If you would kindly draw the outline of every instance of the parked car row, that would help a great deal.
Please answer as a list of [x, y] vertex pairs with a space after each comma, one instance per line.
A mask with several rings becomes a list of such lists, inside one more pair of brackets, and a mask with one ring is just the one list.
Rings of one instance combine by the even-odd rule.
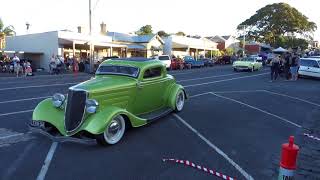
[[163, 55], [156, 57], [166, 65], [167, 69], [174, 70], [189, 69], [194, 68], [211, 67], [218, 63], [214, 60], [209, 58], [201, 58], [197, 60], [195, 59], [191, 56], [185, 56], [182, 58], [171, 58], [171, 56], [167, 55]]
[[[230, 56], [223, 56], [220, 58], [214, 59], [206, 58], [202, 58], [196, 59], [191, 56], [185, 56], [182, 58], [173, 58], [169, 55], [162, 55], [158, 56], [152, 57], [158, 59], [164, 64], [168, 70], [178, 70], [195, 68], [210, 67], [214, 66], [216, 64], [231, 64], [231, 60]], [[102, 60], [116, 59], [120, 58], [118, 57], [106, 57]]]

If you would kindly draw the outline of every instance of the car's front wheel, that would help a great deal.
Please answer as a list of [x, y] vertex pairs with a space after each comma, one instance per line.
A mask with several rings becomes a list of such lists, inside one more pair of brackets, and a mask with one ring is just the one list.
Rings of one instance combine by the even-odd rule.
[[96, 136], [96, 139], [99, 144], [104, 145], [111, 145], [115, 144], [119, 142], [123, 136], [126, 128], [126, 125], [125, 120], [122, 115], [116, 115], [111, 121], [108, 125], [103, 133]]
[[182, 110], [184, 106], [185, 99], [185, 95], [183, 90], [179, 90], [176, 96], [175, 105], [175, 111], [178, 112], [182, 111]]

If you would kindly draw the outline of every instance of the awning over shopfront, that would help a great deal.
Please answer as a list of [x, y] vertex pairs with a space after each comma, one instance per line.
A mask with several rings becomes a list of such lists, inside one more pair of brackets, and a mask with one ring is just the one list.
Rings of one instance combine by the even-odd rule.
[[112, 43], [112, 38], [107, 36], [97, 35], [93, 35], [91, 36], [79, 33], [70, 32], [64, 31], [59, 31], [58, 36], [58, 38], [59, 44], [64, 45], [76, 44], [83, 45], [89, 45], [91, 44], [95, 46], [108, 47], [114, 47], [123, 48], [127, 48], [127, 46], [125, 45], [118, 44]]

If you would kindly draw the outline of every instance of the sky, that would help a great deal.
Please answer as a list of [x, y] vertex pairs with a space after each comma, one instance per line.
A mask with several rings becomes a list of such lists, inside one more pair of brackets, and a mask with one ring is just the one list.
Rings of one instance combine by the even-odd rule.
[[[259, 9], [268, 4], [281, 2], [285, 2], [296, 8], [305, 15], [312, 21], [316, 23], [319, 28], [314, 34], [315, 40], [320, 40], [320, 1], [316, 0], [217, 0], [92, 0], [93, 13], [92, 20], [92, 24], [93, 32], [97, 33], [100, 29], [100, 23], [103, 22], [107, 24], [107, 30], [126, 33], [137, 31], [141, 26], [148, 24], [152, 25], [154, 32], [161, 30], [171, 33], [175, 33], [181, 31], [191, 35], [209, 36], [220, 35], [236, 35], [236, 26], [252, 15]], [[26, 22], [31, 24], [29, 33], [45, 32], [50, 31], [66, 29], [77, 31], [77, 26], [82, 26], [89, 30], [89, 21], [88, 14], [89, 0], [4, 0], [0, 1], [1, 6], [0, 17], [3, 21], [5, 25], [14, 25], [17, 35], [26, 34]]]

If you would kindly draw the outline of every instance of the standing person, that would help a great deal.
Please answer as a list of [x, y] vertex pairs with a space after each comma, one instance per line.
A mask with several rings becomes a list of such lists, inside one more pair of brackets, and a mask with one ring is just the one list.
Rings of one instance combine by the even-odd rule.
[[74, 76], [75, 75], [76, 77], [79, 69], [78, 62], [76, 58], [73, 58], [72, 66], [73, 64], [72, 68], [73, 66], [72, 70], [73, 69]]
[[279, 73], [280, 59], [280, 55], [275, 55], [275, 56], [271, 61], [271, 81], [269, 82], [273, 82], [275, 79], [276, 81]]
[[86, 73], [90, 73], [90, 60], [91, 59], [87, 58], [85, 60], [85, 71]]
[[56, 55], [52, 54], [52, 58], [51, 56], [49, 66], [50, 74], [53, 74], [56, 67], [54, 66], [56, 66], [55, 61], [55, 56]]
[[26, 63], [25, 76], [32, 76], [33, 75], [32, 71], [31, 64], [28, 60]]
[[55, 73], [58, 74], [59, 74], [62, 66], [62, 61], [61, 61], [59, 56], [56, 56], [55, 61], [56, 66]]
[[68, 63], [68, 70], [71, 71], [73, 67], [73, 58], [75, 57], [70, 58], [69, 56], [67, 61]]
[[20, 67], [20, 59], [19, 58], [15, 53], [14, 56], [12, 60], [14, 68], [14, 72], [15, 72], [17, 77], [19, 77]]
[[292, 59], [292, 63], [290, 69], [291, 74], [292, 76], [291, 80], [296, 81], [298, 78], [298, 71], [300, 64], [299, 62], [300, 60], [299, 56], [296, 54], [295, 53]]

